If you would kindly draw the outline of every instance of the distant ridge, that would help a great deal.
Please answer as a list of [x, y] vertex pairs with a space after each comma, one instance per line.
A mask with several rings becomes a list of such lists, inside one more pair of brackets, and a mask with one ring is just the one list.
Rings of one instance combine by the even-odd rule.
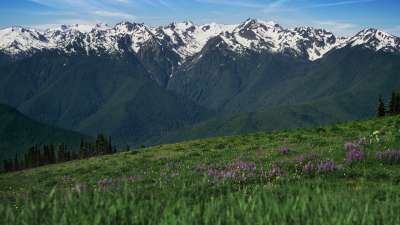
[[291, 29], [286, 29], [274, 22], [267, 22], [255, 19], [249, 19], [240, 24], [234, 25], [218, 24], [214, 23], [198, 26], [191, 22], [173, 23], [155, 28], [149, 27], [142, 23], [121, 22], [112, 27], [104, 24], [88, 25], [66, 25], [41, 31], [35, 29], [20, 27], [11, 27], [0, 30], [0, 51], [14, 56], [31, 54], [38, 51], [46, 49], [59, 50], [70, 54], [81, 52], [92, 55], [122, 53], [130, 51], [138, 54], [143, 47], [151, 42], [170, 47], [179, 55], [180, 62], [199, 53], [210, 39], [220, 37], [229, 47], [232, 51], [243, 52], [247, 50], [283, 53], [305, 58], [312, 61], [322, 58], [325, 54], [334, 49], [350, 46], [354, 47], [360, 45], [379, 51], [400, 52], [400, 39], [386, 32], [374, 29], [366, 29], [349, 38], [337, 37], [332, 33], [323, 29], [317, 29], [310, 27], [298, 27]]
[[56, 146], [62, 143], [66, 144], [70, 149], [73, 148], [77, 149], [79, 145], [81, 138], [88, 138], [88, 136], [75, 132], [69, 131], [40, 123], [33, 120], [27, 117], [16, 110], [4, 104], [0, 104], [0, 156], [0, 160], [12, 158], [17, 154], [21, 157], [23, 152], [27, 151], [29, 147], [34, 145], [53, 144]]

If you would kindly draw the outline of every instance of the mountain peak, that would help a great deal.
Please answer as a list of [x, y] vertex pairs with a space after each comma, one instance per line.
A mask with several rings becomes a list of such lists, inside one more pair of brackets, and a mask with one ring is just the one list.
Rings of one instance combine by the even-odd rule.
[[145, 27], [144, 23], [139, 23], [127, 21], [123, 21], [123, 22], [118, 23], [114, 26], [117, 27], [124, 27], [128, 29], [129, 30], [130, 30], [141, 27]]
[[396, 38], [395, 36], [388, 33], [384, 31], [374, 28], [367, 28], [357, 33], [355, 36], [379, 36], [385, 38]]
[[241, 23], [238, 27], [242, 29], [244, 28], [248, 28], [250, 27], [254, 28], [260, 26], [258, 25], [262, 25], [266, 27], [280, 27], [279, 24], [278, 24], [273, 21], [265, 21], [257, 19], [249, 18], [248, 19]]
[[175, 22], [171, 23], [168, 25], [163, 28], [165, 28], [173, 30], [178, 30], [185, 31], [191, 28], [196, 27], [194, 23], [190, 21], [184, 21], [182, 22]]
[[266, 51], [303, 57], [313, 60], [323, 57], [326, 53], [333, 49], [348, 46], [364, 46], [368, 48], [393, 52], [400, 52], [400, 42], [399, 38], [383, 31], [371, 28], [361, 31], [351, 38], [339, 38], [329, 31], [306, 26], [297, 27], [292, 29], [285, 29], [273, 21], [268, 22], [258, 19], [250, 18], [240, 24], [228, 25], [213, 23], [197, 26], [191, 21], [176, 22], [156, 28], [148, 28], [146, 24], [126, 21], [121, 22], [112, 27], [105, 24], [83, 25], [85, 24], [62, 25], [56, 28], [39, 31], [33, 29], [16, 26], [0, 30], [0, 50], [8, 54], [29, 54], [37, 50], [46, 49], [58, 49], [67, 52], [78, 50], [95, 53], [99, 51], [110, 53], [130, 49], [136, 52], [148, 41], [160, 41], [172, 48], [183, 60], [200, 52], [211, 38], [220, 37], [233, 51], [242, 52], [243, 50]]
[[349, 43], [351, 47], [360, 46], [375, 50], [376, 51], [380, 51], [391, 52], [400, 51], [400, 38], [397, 37], [381, 30], [380, 30], [373, 28], [369, 28], [361, 31], [354, 36], [355, 37], [350, 38]]

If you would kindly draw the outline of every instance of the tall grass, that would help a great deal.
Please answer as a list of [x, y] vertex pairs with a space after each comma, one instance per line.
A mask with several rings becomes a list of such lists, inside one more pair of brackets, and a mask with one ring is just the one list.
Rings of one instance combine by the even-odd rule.
[[371, 192], [366, 186], [358, 190], [348, 186], [339, 186], [326, 184], [299, 184], [281, 183], [237, 187], [232, 190], [232, 185], [225, 183], [210, 188], [206, 182], [198, 185], [196, 190], [180, 182], [174, 184], [174, 191], [169, 187], [156, 187], [149, 193], [131, 184], [125, 184], [121, 188], [108, 191], [100, 190], [64, 191], [54, 189], [48, 196], [39, 200], [29, 200], [18, 199], [15, 204], [0, 204], [0, 224], [35, 224], [39, 225], [52, 224], [70, 225], [75, 224], [107, 224], [111, 225], [118, 224], [208, 224], [212, 225], [233, 224], [308, 224], [322, 225], [353, 224], [357, 225], [400, 224], [400, 196], [399, 192], [389, 189]]
[[55, 165], [0, 175], [0, 225], [36, 225], [46, 225], [145, 224], [230, 224], [262, 224], [283, 225], [287, 224], [326, 225], [394, 225], [400, 224], [400, 169], [397, 165], [400, 142], [398, 117], [334, 125], [325, 129], [304, 129], [263, 134], [264, 133], [201, 140], [149, 148], [139, 152], [130, 152]]

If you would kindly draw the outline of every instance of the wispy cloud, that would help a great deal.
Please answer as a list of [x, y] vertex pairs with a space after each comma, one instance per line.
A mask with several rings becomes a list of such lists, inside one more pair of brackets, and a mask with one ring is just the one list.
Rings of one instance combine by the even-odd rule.
[[299, 1], [291, 0], [271, 0], [264, 3], [260, 3], [255, 1], [250, 0], [244, 1], [246, 0], [195, 0], [198, 2], [203, 3], [216, 4], [232, 6], [252, 8], [262, 8], [264, 12], [269, 12], [275, 10], [280, 10], [290, 11], [298, 9], [330, 7], [347, 5], [356, 4], [367, 3], [376, 1], [378, 0], [344, 0], [332, 2], [315, 3], [315, 1], [301, 1], [304, 6], [294, 7], [290, 8], [287, 3], [299, 3]]
[[357, 27], [355, 24], [349, 23], [345, 23], [334, 21], [320, 21], [316, 23], [322, 26], [327, 26], [334, 27], [338, 29], [351, 29]]
[[136, 18], [133, 15], [125, 13], [119, 12], [108, 11], [104, 11], [98, 10], [99, 11], [94, 11], [93, 14], [102, 17], [108, 17], [119, 18], [124, 19], [133, 20]]
[[273, 0], [265, 1], [262, 4], [260, 1], [248, 0], [195, 0], [196, 2], [208, 4], [224, 5], [232, 7], [236, 7], [253, 8], [259, 10], [263, 13], [269, 13], [289, 12], [300, 11], [305, 9], [335, 7], [356, 4], [368, 3], [373, 2], [378, 0], [343, 0], [331, 2], [324, 2], [316, 3], [315, 1], [303, 0]]
[[399, 37], [400, 37], [400, 25], [399, 25], [385, 29], [385, 31], [389, 32], [390, 33]]
[[277, 12], [278, 10], [279, 12], [286, 11], [293, 11], [297, 9], [291, 8], [285, 5], [290, 0], [277, 0], [273, 2], [272, 2], [264, 7], [262, 11], [265, 13]]
[[43, 24], [28, 24], [24, 25], [24, 26], [41, 30], [43, 30], [51, 28], [57, 28], [61, 26], [62, 25], [69, 24], [73, 24], [86, 25], [91, 26], [102, 22], [98, 20], [90, 20], [72, 19], [63, 19], [61, 20], [57, 20], [53, 22], [55, 23]]
[[48, 6], [54, 8], [62, 8], [66, 7], [66, 6], [75, 8], [92, 6], [99, 5], [99, 3], [95, 1], [90, 0], [84, 1], [86, 0], [29, 0], [35, 3]]
[[329, 2], [313, 4], [303, 7], [304, 8], [318, 8], [329, 7], [340, 6], [356, 4], [368, 3], [373, 2], [378, 0], [347, 0], [343, 1]]
[[224, 5], [232, 7], [241, 7], [255, 9], [258, 11], [260, 10], [264, 13], [278, 12], [287, 11], [293, 11], [294, 9], [288, 7], [284, 4], [290, 2], [290, 0], [271, 0], [267, 2], [263, 3], [255, 2], [257, 1], [247, 0], [249, 1], [241, 0], [196, 0], [197, 2], [202, 3], [221, 5]]
[[235, 0], [196, 0], [196, 2], [203, 3], [216, 4], [221, 5], [234, 6], [238, 7], [255, 8], [263, 8], [267, 6], [269, 4], [261, 4], [253, 1]]
[[116, 2], [125, 3], [130, 3], [130, 0], [115, 0]]
[[71, 19], [81, 19], [87, 17], [103, 18], [105, 17], [110, 18], [132, 20], [136, 18], [133, 15], [124, 11], [123, 11], [121, 7], [116, 7], [115, 3], [116, 4], [126, 4], [131, 3], [131, 0], [29, 0], [33, 2], [51, 7], [55, 10], [53, 11], [39, 12], [40, 14], [45, 15], [56, 15], [60, 16], [71, 17]]
[[351, 23], [338, 21], [328, 20], [330, 21], [314, 21], [313, 24], [319, 27], [323, 27], [323, 28], [328, 30], [336, 34], [346, 36], [351, 35], [358, 31], [359, 31], [360, 27], [359, 25]]
[[45, 16], [77, 16], [79, 15], [75, 12], [71, 11], [41, 11], [37, 12], [28, 12], [34, 15]]

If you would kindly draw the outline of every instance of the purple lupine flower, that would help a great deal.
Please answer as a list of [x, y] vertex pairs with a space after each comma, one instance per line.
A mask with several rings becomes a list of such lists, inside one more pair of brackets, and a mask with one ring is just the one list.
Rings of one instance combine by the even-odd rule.
[[355, 149], [352, 150], [347, 153], [346, 160], [348, 163], [352, 163], [356, 161], [362, 161], [364, 158], [364, 154], [361, 150]]
[[359, 149], [358, 145], [357, 145], [352, 142], [348, 142], [344, 144], [344, 147], [348, 152], [354, 150], [359, 150]]
[[218, 179], [229, 179], [242, 180], [246, 180], [250, 177], [254, 177], [254, 171], [256, 171], [256, 164], [253, 162], [247, 162], [239, 161], [232, 163], [226, 164], [223, 168], [209, 167], [207, 173], [208, 171], [208, 176], [214, 177]]
[[235, 178], [236, 176], [236, 172], [232, 171], [222, 171], [220, 175], [222, 179], [223, 177], [224, 179], [228, 178]]
[[320, 156], [315, 152], [310, 152], [302, 154], [286, 159], [280, 160], [278, 164], [301, 164], [301, 165], [309, 161], [313, 161], [317, 159]]
[[386, 150], [388, 151], [378, 152], [376, 154], [376, 159], [385, 163], [393, 164], [397, 164], [400, 163], [400, 151], [392, 150]]
[[236, 177], [236, 172], [234, 171], [229, 170], [223, 171], [225, 170], [219, 170], [212, 168], [211, 167], [208, 171], [208, 175], [219, 179], [234, 178]]
[[231, 169], [242, 170], [256, 170], [256, 164], [253, 162], [244, 162], [241, 161], [234, 163], [227, 166], [227, 168]]
[[209, 168], [208, 171], [208, 175], [213, 177], [220, 178], [222, 177], [222, 175], [221, 171], [213, 168]]
[[317, 159], [320, 156], [315, 152], [307, 152], [309, 153], [302, 154], [298, 156], [293, 160], [297, 163], [303, 164], [305, 161], [309, 161]]
[[317, 170], [319, 173], [323, 173], [332, 172], [336, 170], [337, 168], [336, 164], [334, 164], [336, 163], [330, 160], [326, 160], [328, 161], [323, 161], [318, 163], [317, 166]]
[[288, 154], [290, 150], [289, 149], [288, 147], [284, 146], [279, 148], [276, 150], [280, 153], [284, 154]]
[[268, 173], [268, 177], [278, 177], [283, 176], [283, 172], [281, 168], [282, 167], [280, 167], [277, 165], [272, 165], [272, 166], [269, 171]]
[[309, 162], [303, 166], [303, 172], [304, 174], [308, 174], [308, 175], [313, 173], [314, 169], [314, 164], [313, 166], [312, 162]]

